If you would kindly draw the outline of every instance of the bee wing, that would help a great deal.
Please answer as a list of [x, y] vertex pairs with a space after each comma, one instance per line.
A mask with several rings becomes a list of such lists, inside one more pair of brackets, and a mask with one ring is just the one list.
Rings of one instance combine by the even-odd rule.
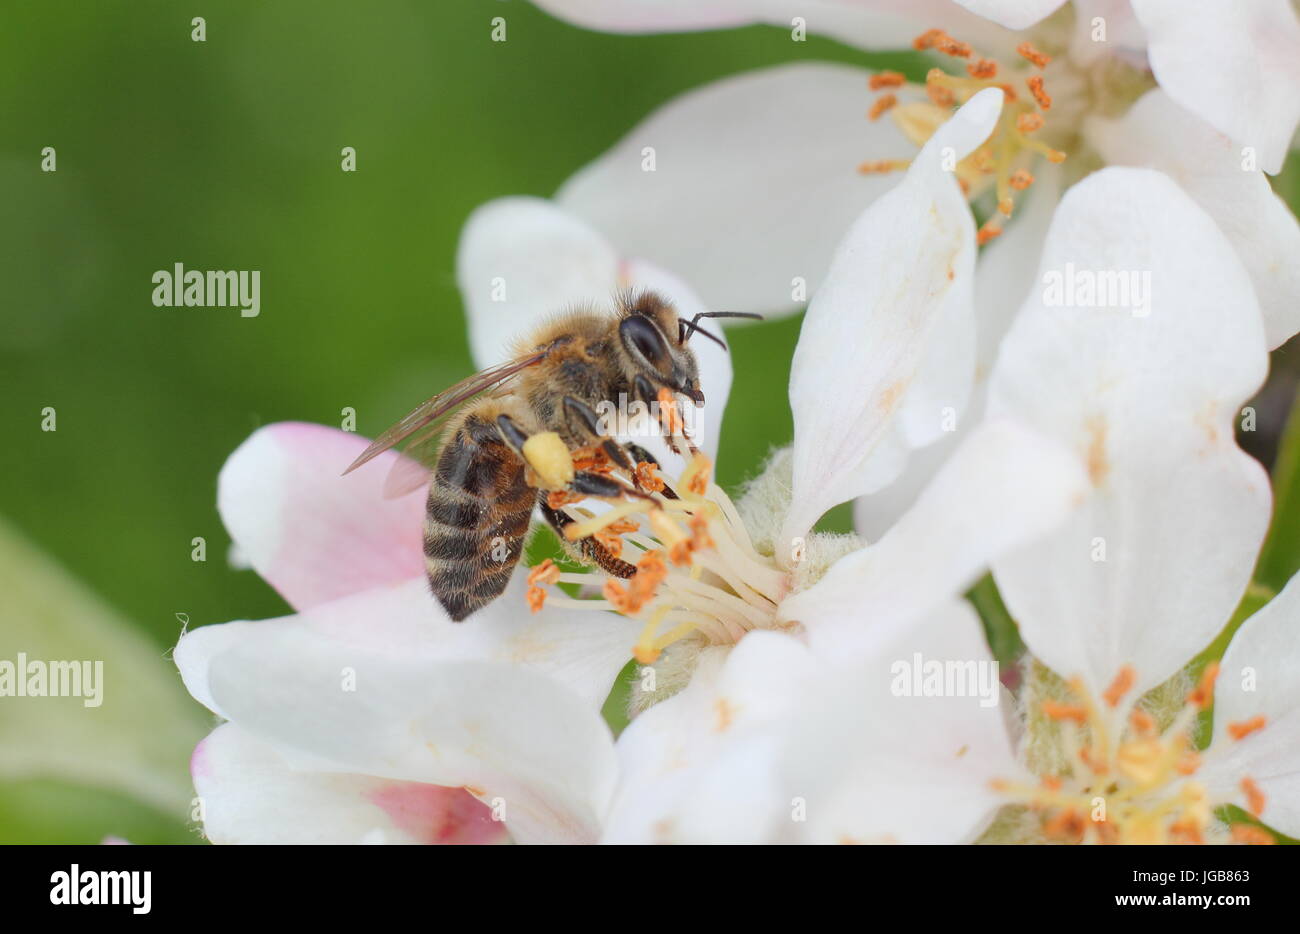
[[[343, 473], [346, 475], [385, 451], [409, 440], [412, 453], [418, 453], [423, 461], [435, 452], [440, 423], [462, 405], [480, 395], [499, 388], [521, 371], [538, 363], [546, 357], [547, 351], [539, 351], [478, 372], [462, 380], [427, 400], [377, 437]], [[401, 495], [390, 492], [410, 482], [410, 478], [394, 483], [395, 477], [391, 476], [385, 490], [388, 495]], [[416, 486], [408, 486], [403, 492], [408, 492]]]

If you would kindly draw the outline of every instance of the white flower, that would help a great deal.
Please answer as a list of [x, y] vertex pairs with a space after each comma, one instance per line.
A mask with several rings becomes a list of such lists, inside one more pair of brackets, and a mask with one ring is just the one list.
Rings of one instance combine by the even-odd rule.
[[[751, 828], [745, 839], [826, 842], [939, 842], [975, 839], [1006, 804], [1031, 808], [1006, 811], [997, 839], [1117, 842], [1268, 842], [1270, 835], [1240, 820], [1226, 827], [1222, 807], [1234, 803], [1284, 834], [1300, 833], [1300, 640], [1300, 581], [1295, 580], [1238, 629], [1220, 663], [1195, 683], [1184, 669], [1227, 623], [1246, 588], [1269, 517], [1268, 478], [1233, 441], [1238, 408], [1261, 384], [1267, 364], [1266, 343], [1247, 274], [1214, 224], [1170, 180], [1151, 170], [1110, 169], [1082, 182], [1064, 200], [1044, 247], [1041, 271], [1070, 260], [1100, 270], [1144, 263], [1153, 273], [1150, 315], [1029, 298], [1005, 342], [992, 378], [989, 418], [971, 439], [1009, 417], [1066, 446], [1088, 483], [1083, 502], [1027, 545], [1000, 549], [986, 540], [997, 580], [1032, 655], [1056, 674], [1038, 672], [1023, 695], [1025, 723], [969, 696], [902, 697], [893, 689], [894, 665], [913, 656], [978, 664], [990, 659], [968, 608], [944, 601], [954, 588], [909, 580], [902, 606], [932, 592], [934, 601], [901, 627], [863, 596], [936, 565], [933, 539], [917, 537], [874, 574], [846, 558], [798, 600], [815, 602], [824, 619], [810, 632], [811, 651], [841, 660], [832, 669], [815, 668], [801, 645], [742, 642], [723, 673], [688, 689], [696, 709], [753, 707], [767, 722], [734, 740], [703, 730], [653, 744], [660, 773], [647, 788], [681, 787], [672, 802], [659, 804], [658, 828], [703, 827], [702, 836], [721, 840]], [[1213, 699], [1213, 729], [1207, 748], [1198, 749], [1196, 727]], [[662, 714], [654, 707], [619, 740], [625, 762], [629, 737]], [[682, 759], [697, 769], [681, 779], [673, 777]]]
[[[939, 155], [945, 145], [965, 153], [997, 118], [999, 94], [991, 90], [953, 117], [895, 189], [856, 222], [806, 323], [791, 380], [797, 435], [787, 463], [816, 471], [783, 490], [780, 469], [770, 471], [743, 505], [749, 527], [698, 460], [663, 470], [682, 498], [644, 515], [641, 503], [573, 515], [594, 527], [635, 520], [625, 546], [643, 572], [627, 583], [542, 568], [520, 570], [505, 595], [461, 625], [446, 619], [420, 579], [419, 496], [382, 501], [383, 464], [337, 479], [364, 441], [329, 429], [292, 425], [264, 428], [231, 457], [218, 486], [223, 519], [253, 566], [300, 610], [295, 617], [203, 627], [183, 637], [175, 656], [191, 694], [228, 721], [198, 751], [193, 769], [212, 840], [424, 840], [441, 838], [431, 827], [482, 829], [485, 815], [445, 788], [464, 789], [501, 817], [517, 842], [678, 837], [661, 831], [663, 788], [645, 789], [645, 737], [683, 717], [668, 739], [683, 742], [722, 716], [735, 734], [766, 743], [761, 702], [711, 710], [701, 721], [690, 704], [733, 665], [762, 664], [769, 643], [814, 659], [818, 671], [873, 640], [892, 640], [979, 575], [991, 559], [1059, 522], [1081, 497], [1083, 473], [1058, 446], [1006, 419], [973, 432], [906, 516], [876, 544], [829, 539], [808, 532], [822, 509], [856, 493], [862, 480], [900, 470], [895, 452], [930, 431], [926, 412], [960, 406], [971, 359], [968, 292], [975, 228]], [[504, 342], [563, 305], [605, 301], [620, 287], [654, 286], [690, 315], [700, 304], [678, 280], [645, 264], [623, 260], [596, 234], [545, 201], [509, 198], [480, 209], [466, 227], [458, 263], [479, 364], [496, 363]], [[661, 676], [639, 699], [652, 706], [615, 745], [596, 711], [633, 647]], [[714, 445], [731, 369], [726, 353], [700, 342], [702, 383], [715, 417], [702, 423], [701, 445]], [[542, 589], [555, 581], [602, 586], [604, 598]], [[545, 594], [539, 614], [525, 612], [525, 588]], [[780, 540], [796, 533], [806, 541], [799, 561]], [[845, 606], [866, 607], [871, 619], [843, 613]]]
[[[985, 80], [936, 76], [928, 91], [962, 100], [981, 85], [1005, 84], [1018, 94], [980, 159], [997, 183], [984, 236], [1022, 231], [1015, 244], [992, 243], [980, 262], [981, 365], [1025, 292], [1059, 190], [1101, 162], [1155, 167], [1171, 175], [1217, 221], [1253, 276], [1272, 347], [1300, 328], [1300, 280], [1288, 258], [1300, 253], [1300, 228], [1259, 170], [1277, 173], [1300, 119], [1300, 25], [1288, 0], [1189, 3], [1178, 0], [1082, 0], [1072, 5], [985, 0], [958, 5], [946, 0], [788, 3], [757, 0], [679, 3], [642, 0], [541, 0], [546, 10], [587, 27], [636, 32], [711, 28], [757, 22], [788, 26], [799, 16], [810, 29], [871, 50], [905, 47], [924, 29], [943, 30], [956, 51], [969, 42], [968, 58], [943, 57], [960, 68], [985, 57], [998, 63], [998, 75]], [[561, 205], [592, 223], [623, 249], [662, 263], [690, 280], [711, 307], [765, 311], [796, 307], [823, 281], [834, 244], [863, 207], [888, 188], [880, 175], [856, 176], [851, 168], [865, 161], [883, 168], [905, 162], [942, 118], [932, 102], [907, 100], [908, 89], [882, 87], [881, 92], [901, 99], [892, 119], [865, 120], [867, 70], [807, 62], [756, 71], [701, 87], [662, 107], [598, 160], [575, 175], [556, 195]], [[1051, 108], [1036, 107], [1025, 79], [1042, 78]], [[976, 197], [985, 189], [973, 163], [963, 173]], [[1053, 59], [1043, 69], [1021, 59], [1044, 52]], [[1069, 157], [1058, 167], [1042, 155], [1053, 149]], [[1013, 223], [992, 211], [999, 204], [1015, 210]], [[645, 148], [654, 149], [655, 171], [644, 171]], [[1014, 190], [1030, 176], [1038, 178], [1028, 193]], [[1042, 129], [1025, 130], [1041, 117]]]

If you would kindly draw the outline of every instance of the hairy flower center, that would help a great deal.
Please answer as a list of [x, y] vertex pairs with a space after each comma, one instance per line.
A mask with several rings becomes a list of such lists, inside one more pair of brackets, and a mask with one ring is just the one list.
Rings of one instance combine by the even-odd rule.
[[[1038, 786], [998, 780], [993, 787], [1036, 815], [1047, 838], [1066, 843], [1157, 844], [1209, 842], [1216, 825], [1214, 809], [1232, 802], [1211, 800], [1205, 785], [1195, 779], [1201, 761], [1194, 740], [1197, 715], [1211, 703], [1217, 665], [1211, 665], [1166, 729], [1159, 729], [1154, 718], [1140, 707], [1120, 704], [1137, 679], [1132, 668], [1125, 666], [1097, 703], [1079, 678], [1069, 681], [1070, 699], [1043, 701], [1040, 707], [1046, 726], [1059, 728], [1062, 752], [1058, 767], [1044, 773]], [[1231, 838], [1238, 842], [1271, 843], [1273, 838], [1253, 824], [1238, 822], [1230, 825]], [[1265, 797], [1253, 780], [1245, 777], [1240, 787], [1249, 811], [1257, 815], [1264, 809]], [[1262, 717], [1229, 727], [1229, 734], [1237, 740], [1265, 726]]]
[[[597, 570], [565, 572], [548, 560], [531, 570], [528, 601], [535, 612], [547, 601], [573, 609], [613, 611], [645, 622], [633, 654], [641, 664], [653, 664], [668, 645], [696, 632], [709, 644], [733, 644], [751, 629], [773, 627], [775, 606], [787, 589], [787, 577], [771, 558], [757, 553], [733, 503], [710, 478], [710, 461], [699, 452], [672, 485], [665, 483], [651, 464], [639, 463], [633, 471], [621, 471], [611, 464], [601, 465], [602, 472], [624, 476], [650, 495], [618, 502], [601, 514], [571, 505], [563, 507], [574, 522], [565, 528], [565, 537], [572, 543], [591, 536], [607, 553], [636, 567], [634, 575], [624, 580]], [[543, 588], [556, 583], [579, 585], [579, 596], [549, 593]]]
[[[902, 73], [884, 71], [871, 76], [869, 88], [880, 92], [867, 116], [873, 121], [888, 111], [904, 134], [920, 147], [954, 111], [981, 90], [997, 87], [1004, 92], [1004, 106], [997, 124], [986, 142], [954, 167], [963, 192], [972, 200], [994, 187], [996, 211], [981, 227], [977, 238], [980, 245], [999, 235], [1015, 207], [1015, 193], [1028, 188], [1035, 179], [1030, 170], [1040, 157], [1059, 164], [1067, 155], [1036, 138], [1044, 127], [1053, 105], [1041, 72], [1052, 59], [1026, 41], [1017, 50], [1025, 62], [1012, 66], [977, 55], [969, 44], [955, 40], [940, 29], [930, 29], [913, 41], [917, 50], [933, 50], [967, 62], [965, 76], [951, 75], [938, 68], [930, 69], [923, 89], [928, 99], [901, 104], [892, 89], [908, 85]], [[865, 174], [904, 169], [911, 163], [907, 160], [864, 161], [857, 169]]]

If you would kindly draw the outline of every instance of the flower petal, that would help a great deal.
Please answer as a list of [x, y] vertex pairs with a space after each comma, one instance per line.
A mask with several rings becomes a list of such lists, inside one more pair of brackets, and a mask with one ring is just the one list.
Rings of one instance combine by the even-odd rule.
[[1086, 489], [1086, 479], [1071, 454], [1059, 444], [1006, 418], [976, 426], [913, 506], [880, 541], [841, 558], [813, 587], [785, 599], [778, 610], [781, 619], [801, 621], [807, 628], [811, 645], [821, 658], [841, 663], [866, 656], [937, 606], [962, 592], [997, 556], [1035, 540], [1060, 523], [1078, 504]]
[[247, 561], [295, 608], [306, 609], [345, 595], [423, 574], [422, 527], [424, 512], [423, 490], [390, 501], [383, 496], [383, 483], [397, 452], [386, 452], [355, 473], [343, 478], [342, 472], [369, 443], [362, 437], [324, 426], [302, 423], [277, 423], [257, 430], [230, 456], [219, 474], [217, 504], [224, 524]]
[[620, 669], [626, 664], [640, 629], [638, 622], [612, 614], [579, 614], [547, 606], [535, 615], [525, 610], [526, 574], [521, 570], [515, 574], [504, 594], [462, 623], [453, 623], [430, 593], [423, 578], [374, 589], [324, 604], [302, 613], [271, 620], [241, 621], [198, 628], [182, 636], [173, 657], [192, 696], [218, 714], [230, 716], [218, 705], [210, 686], [210, 666], [223, 654], [270, 639], [278, 646], [284, 639], [305, 644], [331, 644], [343, 651], [363, 652], [381, 658], [429, 662], [488, 661], [534, 669], [559, 681], [596, 711], [604, 702]]
[[[795, 424], [793, 455], [793, 504], [782, 535], [785, 542], [805, 534], [828, 508], [887, 485], [902, 468], [900, 452], [939, 440], [948, 409], [956, 416], [965, 404], [973, 373], [972, 284], [975, 246], [973, 220], [952, 173], [942, 166], [950, 157], [958, 160], [986, 139], [1000, 113], [1002, 92], [990, 89], [975, 96], [930, 138], [901, 183], [866, 210], [841, 242], [826, 281], [811, 300], [795, 353], [789, 393]], [[886, 453], [888, 469], [869, 461]]]
[[[556, 195], [558, 204], [591, 222], [626, 254], [642, 256], [682, 276], [697, 289], [707, 308], [766, 312], [794, 310], [822, 281], [836, 243], [861, 210], [894, 183], [887, 175], [860, 175], [855, 168], [865, 160], [909, 158], [915, 149], [890, 120], [868, 121], [867, 70], [837, 64], [803, 63], [775, 67], [723, 79], [683, 95], [656, 111], [601, 157], [568, 180]], [[644, 171], [646, 146], [654, 149], [655, 171]]]
[[780, 726], [813, 673], [808, 649], [784, 633], [760, 631], [747, 634], [734, 649], [718, 647], [706, 650], [684, 691], [651, 707], [635, 719], [617, 741], [622, 779], [608, 818], [604, 843], [756, 843], [769, 841], [789, 812], [789, 802], [778, 787], [775, 755]]
[[[1003, 714], [997, 672], [974, 612], [964, 602], [948, 601], [914, 625], [895, 632], [867, 658], [834, 674], [824, 674], [810, 687], [788, 731], [789, 740], [780, 759], [788, 798], [806, 802], [806, 823], [795, 825], [804, 841], [818, 843], [968, 843], [981, 832], [1001, 802], [989, 781], [1018, 775]], [[911, 673], [915, 667], [936, 663], [960, 663], [963, 672], [976, 672], [977, 683], [965, 686], [966, 696], [920, 696]]]
[[1289, 0], [1240, 0], [1231, 4], [1209, 3], [1198, 5], [1192, 14], [1183, 0], [1132, 0], [1132, 7], [1148, 36], [1148, 57], [1156, 79], [1173, 100], [1231, 138], [1236, 144], [1255, 148], [1264, 171], [1275, 175], [1281, 167], [1300, 118], [1300, 23]]
[[[1126, 663], [1136, 667], [1139, 692], [1168, 678], [1209, 642], [1226, 621], [1247, 583], [1269, 516], [1269, 489], [1263, 469], [1235, 445], [1232, 425], [1238, 408], [1262, 382], [1267, 363], [1262, 325], [1247, 275], [1222, 233], [1176, 184], [1158, 171], [1110, 167], [1073, 186], [1058, 208], [1042, 257], [1039, 279], [1046, 287], [1030, 296], [1003, 344], [990, 387], [989, 415], [1012, 414], [1071, 447], [1088, 470], [1093, 490], [1086, 506], [1034, 546], [994, 562], [997, 583], [1032, 652], [1061, 675], [1081, 675], [1098, 694]], [[1098, 300], [1083, 289], [1106, 274], [1119, 274], [1147, 299], [1115, 293]]]
[[1008, 46], [1009, 32], [947, 0], [874, 0], [870, 4], [855, 0], [655, 0], [534, 0], [535, 4], [557, 17], [584, 27], [611, 32], [634, 33], [667, 32], [724, 28], [760, 23], [790, 28], [797, 25], [796, 18], [804, 23], [809, 32], [829, 36], [859, 48], [872, 49], [906, 48], [924, 28], [943, 26], [965, 41], [976, 42], [987, 55], [994, 48]]
[[[465, 787], [482, 800], [504, 806], [504, 819], [517, 842], [582, 842], [594, 840], [614, 786], [616, 767], [612, 736], [591, 703], [546, 674], [517, 664], [462, 659], [432, 660], [428, 651], [395, 652], [393, 646], [315, 638], [282, 620], [249, 625], [219, 646], [198, 647], [189, 658], [183, 640], [176, 657], [195, 695], [249, 734], [276, 747], [290, 767], [364, 774], [396, 780]], [[206, 661], [198, 677], [189, 669]]]
[[293, 770], [275, 750], [229, 723], [217, 727], [195, 750], [191, 765], [195, 789], [201, 802], [205, 836], [215, 844], [481, 844], [505, 842], [505, 824], [492, 820], [490, 809], [460, 788], [389, 780], [354, 774]]
[[1251, 277], [1264, 319], [1270, 350], [1282, 344], [1300, 328], [1300, 224], [1260, 172], [1243, 170], [1239, 147], [1173, 101], [1165, 91], [1157, 88], [1147, 93], [1119, 120], [1090, 119], [1085, 129], [1093, 145], [1109, 163], [1153, 167], [1171, 176], [1214, 220], [1233, 245]]
[[962, 6], [974, 14], [993, 21], [1012, 30], [1021, 30], [1032, 26], [1053, 13], [1064, 4], [1066, 0], [955, 0]]
[[[1300, 643], [1300, 576], [1294, 577], [1276, 597], [1239, 627], [1223, 657], [1215, 691], [1215, 734], [1198, 777], [1207, 781], [1218, 795], [1245, 803], [1241, 788], [1242, 778], [1251, 777], [1266, 797], [1261, 819], [1292, 837], [1300, 835], [1300, 679], [1296, 679], [1297, 647]], [[1246, 723], [1259, 715], [1265, 717], [1265, 728], [1234, 740], [1229, 727]]]

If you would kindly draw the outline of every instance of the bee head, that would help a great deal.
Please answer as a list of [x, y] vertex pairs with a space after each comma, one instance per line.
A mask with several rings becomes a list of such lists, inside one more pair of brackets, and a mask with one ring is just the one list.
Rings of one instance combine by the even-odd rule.
[[685, 395], [699, 405], [704, 404], [704, 396], [699, 384], [698, 365], [693, 352], [686, 344], [685, 326], [671, 305], [654, 293], [646, 292], [635, 296], [623, 303], [619, 334], [620, 342], [630, 365], [629, 376], [644, 375], [654, 384]]

